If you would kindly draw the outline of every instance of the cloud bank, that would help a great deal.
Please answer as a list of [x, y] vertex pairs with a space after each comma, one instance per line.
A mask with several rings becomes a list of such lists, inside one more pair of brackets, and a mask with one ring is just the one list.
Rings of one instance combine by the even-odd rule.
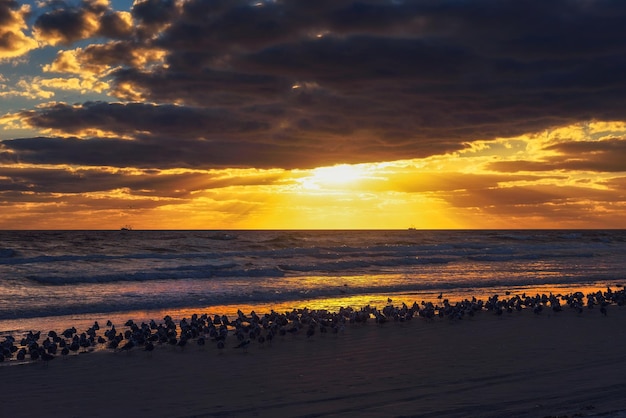
[[[626, 225], [626, 30], [626, 2], [619, 0], [317, 0], [137, 0], [126, 10], [117, 10], [110, 0], [44, 0], [32, 5], [7, 0], [0, 3], [0, 105], [0, 135], [0, 208], [16, 208], [26, 217], [32, 203], [40, 209], [31, 216], [41, 218], [66, 206], [74, 219], [101, 208], [117, 225], [123, 207], [159, 211], [157, 218], [166, 223], [176, 206], [180, 222], [213, 210], [218, 221], [257, 214], [256, 225], [284, 226], [283, 220], [316, 210], [346, 214], [370, 211], [372, 218], [408, 223], [407, 212], [429, 213], [434, 223], [443, 212], [466, 228], [466, 218], [476, 225], [525, 226], [556, 221], [565, 226]], [[340, 183], [326, 185], [328, 194], [317, 194], [315, 175], [304, 171], [334, 164], [370, 164], [380, 172], [360, 180], [348, 194]], [[262, 206], [277, 201], [273, 219]], [[4, 132], [29, 132], [21, 136]]]
[[[557, 0], [552, 2], [503, 0], [447, 1], [200, 1], [149, 0], [136, 2], [130, 11], [114, 11], [106, 1], [92, 0], [73, 5], [55, 2], [34, 20], [33, 32], [40, 43], [66, 46], [46, 68], [50, 74], [95, 77], [110, 88], [111, 102], [70, 104], [53, 103], [19, 113], [28, 125], [59, 136], [8, 141], [3, 145], [13, 150], [20, 162], [59, 163], [63, 153], [71, 164], [134, 165], [144, 167], [177, 164], [200, 168], [222, 167], [307, 168], [324, 165], [418, 158], [461, 150], [468, 141], [514, 136], [587, 120], [623, 120], [626, 116], [626, 33], [623, 29], [626, 7], [622, 1]], [[19, 21], [20, 8], [9, 2], [7, 20]], [[94, 131], [107, 131], [106, 140], [95, 135]], [[72, 45], [85, 40], [92, 43], [71, 49]], [[103, 146], [110, 152], [92, 157]], [[86, 140], [59, 139], [70, 135]]]

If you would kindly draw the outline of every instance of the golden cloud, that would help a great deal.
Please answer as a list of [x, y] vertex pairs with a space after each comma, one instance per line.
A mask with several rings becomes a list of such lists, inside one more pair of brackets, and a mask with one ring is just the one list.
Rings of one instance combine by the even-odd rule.
[[45, 89], [40, 83], [41, 78], [37, 77], [31, 78], [23, 78], [18, 81], [13, 89], [6, 91], [0, 91], [0, 97], [6, 98], [15, 97], [20, 97], [34, 100], [37, 99], [49, 99], [54, 96], [54, 92]]
[[52, 25], [48, 27], [39, 26], [35, 26], [33, 30], [35, 39], [42, 44], [54, 46], [61, 44], [68, 45], [81, 39], [86, 39], [96, 35], [100, 27], [99, 16], [91, 11], [84, 10], [79, 13], [77, 18], [73, 23], [72, 31], [69, 31], [64, 27], [60, 25], [57, 27]]
[[94, 92], [101, 93], [109, 89], [108, 83], [101, 81], [94, 77], [80, 78], [72, 77], [70, 78], [54, 78], [41, 80], [41, 85], [49, 88], [63, 90], [75, 90], [79, 91], [83, 94], [90, 92]]
[[[70, 78], [52, 78], [42, 83], [47, 86], [65, 90], [77, 90], [82, 93], [91, 92], [103, 93], [109, 90], [110, 86], [106, 79], [111, 71], [125, 65], [140, 69], [147, 68], [164, 60], [166, 54], [164, 50], [153, 48], [126, 48], [123, 44], [115, 42], [104, 44], [93, 45], [85, 49], [81, 48], [59, 51], [53, 62], [44, 66], [43, 71], [47, 73], [73, 74], [79, 76]], [[115, 95], [133, 100], [138, 100], [143, 96], [129, 84], [119, 83]]]
[[23, 30], [27, 28], [25, 19], [30, 12], [30, 6], [26, 5], [22, 5], [19, 9], [15, 10], [10, 8], [10, 6], [0, 4], [0, 10], [4, 16], [0, 24], [0, 61], [19, 57], [38, 47], [38, 42], [34, 39], [26, 35]]
[[63, 50], [58, 52], [54, 61], [50, 64], [43, 66], [43, 72], [50, 72], [65, 73], [87, 75], [94, 75], [102, 73], [108, 68], [106, 65], [102, 65], [92, 64], [85, 62], [81, 59], [82, 49], [78, 48], [73, 50]]

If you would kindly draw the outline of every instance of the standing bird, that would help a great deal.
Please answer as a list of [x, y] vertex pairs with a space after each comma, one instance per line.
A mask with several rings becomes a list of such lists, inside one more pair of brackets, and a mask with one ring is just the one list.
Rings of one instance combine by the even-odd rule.
[[241, 348], [245, 351], [247, 352], [247, 348], [249, 345], [251, 340], [247, 339], [243, 341], [242, 341], [236, 346], [233, 348]]
[[153, 343], [149, 341], [149, 342], [146, 343], [144, 347], [144, 351], [151, 353], [153, 351], [155, 347]]
[[121, 351], [125, 351], [130, 352], [131, 349], [134, 348], [135, 344], [133, 340], [131, 339], [132, 340], [128, 340], [120, 349]]
[[41, 350], [40, 354], [41, 358], [45, 363], [46, 365], [52, 360], [56, 357], [44, 350]]

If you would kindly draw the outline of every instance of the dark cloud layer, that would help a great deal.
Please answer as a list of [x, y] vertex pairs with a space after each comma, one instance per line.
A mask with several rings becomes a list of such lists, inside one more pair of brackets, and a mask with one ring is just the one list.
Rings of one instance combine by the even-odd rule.
[[[424, 157], [461, 149], [468, 141], [517, 135], [586, 120], [626, 120], [626, 1], [538, 0], [291, 1], [275, 2], [175, 0], [145, 0], [132, 6], [133, 29], [128, 29], [116, 12], [86, 1], [74, 7], [58, 7], [39, 16], [34, 26], [44, 35], [55, 36], [64, 44], [95, 36], [109, 36], [114, 43], [94, 44], [82, 52], [83, 64], [109, 66], [107, 77], [121, 103], [89, 103], [82, 106], [57, 105], [23, 113], [31, 125], [78, 136], [89, 127], [116, 133], [121, 139], [88, 139], [31, 138], [4, 142], [20, 161], [150, 167], [278, 167], [289, 168]], [[129, 51], [163, 50], [163, 62], [144, 66]], [[133, 103], [138, 100], [158, 105]]]
[[[226, 178], [215, 173], [199, 172], [164, 173], [147, 170], [134, 173], [130, 175], [124, 170], [113, 171], [96, 169], [87, 169], [69, 170], [65, 168], [0, 168], [0, 188], [2, 195], [28, 192], [31, 195], [51, 193], [76, 194], [98, 192], [107, 192], [119, 189], [126, 189], [132, 194], [138, 195], [177, 198], [189, 197], [191, 193], [230, 186], [247, 186], [271, 184], [282, 179], [281, 174], [269, 172], [249, 173], [241, 177], [231, 176]], [[23, 200], [25, 195], [20, 195]]]
[[123, 38], [129, 39], [133, 34], [130, 26], [121, 16], [118, 11], [114, 11], [103, 4], [96, 1], [84, 0], [75, 5], [62, 2], [51, 2], [49, 6], [50, 10], [38, 16], [34, 23], [33, 28], [40, 40], [54, 44], [70, 45], [74, 42], [84, 40], [96, 35], [114, 39]]
[[612, 139], [601, 141], [583, 141], [559, 143], [545, 148], [546, 151], [553, 151], [559, 154], [548, 157], [543, 161], [517, 161], [495, 162], [490, 164], [489, 168], [499, 171], [524, 171], [573, 170], [603, 172], [626, 172], [626, 139]]

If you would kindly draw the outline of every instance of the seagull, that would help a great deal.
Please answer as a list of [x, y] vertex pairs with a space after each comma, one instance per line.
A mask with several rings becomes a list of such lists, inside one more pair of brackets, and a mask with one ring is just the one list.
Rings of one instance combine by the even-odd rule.
[[76, 328], [72, 327], [67, 329], [61, 334], [67, 339], [72, 338], [72, 337], [76, 332]]
[[153, 343], [151, 342], [147, 342], [144, 347], [144, 351], [148, 352], [152, 352], [153, 351], [155, 347]]
[[49, 361], [53, 360], [55, 357], [54, 355], [50, 354], [44, 350], [41, 350], [40, 355], [42, 360], [44, 361], [46, 365], [50, 362]]
[[130, 352], [130, 351], [135, 345], [134, 341], [131, 339], [132, 340], [128, 340], [120, 349], [121, 351], [125, 351]]
[[241, 348], [245, 351], [247, 351], [247, 348], [250, 343], [250, 341], [251, 340], [247, 339], [241, 342], [236, 346], [233, 348]]
[[78, 352], [80, 348], [80, 345], [78, 340], [73, 340], [69, 347], [70, 350], [74, 352]]

